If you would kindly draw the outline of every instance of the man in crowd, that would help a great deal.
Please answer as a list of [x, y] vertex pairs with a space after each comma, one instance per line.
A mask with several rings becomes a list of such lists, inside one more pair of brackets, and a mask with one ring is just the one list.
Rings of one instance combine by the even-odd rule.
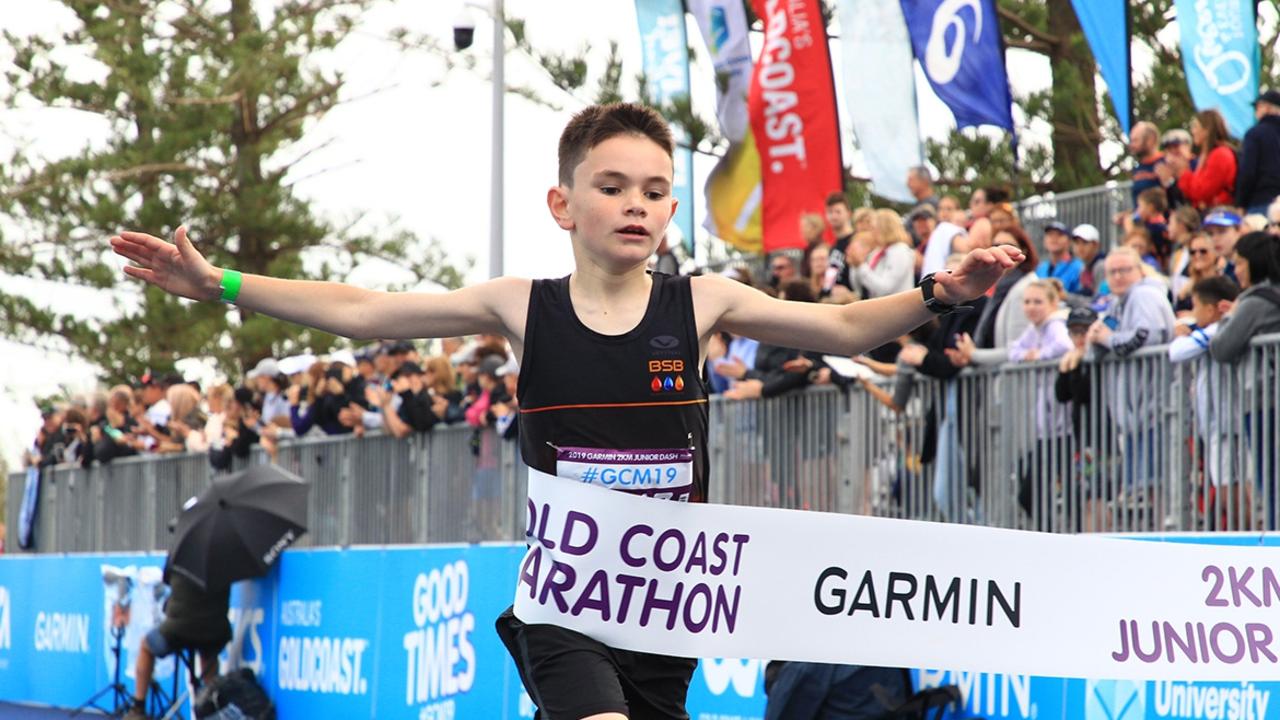
[[921, 237], [925, 240], [924, 245], [919, 249], [917, 275], [921, 277], [928, 274], [945, 270], [946, 259], [953, 253], [958, 252], [956, 238], [964, 239], [965, 231], [963, 227], [948, 221], [939, 222], [934, 219], [932, 211], [927, 205], [921, 205], [915, 209], [909, 217], [915, 230], [922, 233]]
[[1084, 272], [1084, 262], [1072, 253], [1070, 236], [1066, 225], [1055, 220], [1046, 226], [1043, 237], [1043, 243], [1048, 257], [1040, 262], [1036, 270], [1037, 276], [1043, 278], [1058, 278], [1067, 293], [1081, 294], [1081, 278]]
[[909, 168], [906, 181], [908, 189], [915, 199], [917, 204], [923, 204], [928, 205], [936, 211], [938, 206], [939, 200], [934, 188], [934, 183], [932, 174], [928, 167], [922, 165]]
[[855, 232], [852, 222], [852, 211], [843, 192], [836, 191], [829, 194], [825, 201], [827, 221], [836, 239], [829, 256], [828, 280], [824, 281], [824, 290], [830, 290], [833, 285], [842, 285], [847, 289], [854, 290], [847, 261], [847, 254]]
[[1143, 121], [1134, 125], [1130, 133], [1129, 150], [1137, 162], [1132, 174], [1132, 183], [1131, 192], [1135, 208], [1138, 195], [1145, 189], [1162, 186], [1155, 167], [1162, 161], [1163, 157], [1158, 148], [1160, 134], [1156, 126], [1150, 122]]
[[780, 289], [790, 281], [798, 277], [798, 273], [796, 260], [784, 252], [778, 252], [771, 257], [769, 262], [770, 278], [769, 286], [776, 290]]
[[1106, 255], [1100, 248], [1100, 234], [1096, 227], [1087, 223], [1076, 226], [1071, 234], [1071, 244], [1075, 255], [1081, 262], [1083, 267], [1080, 276], [1080, 294], [1091, 297], [1096, 296], [1106, 283], [1104, 263]]
[[[1165, 283], [1158, 278], [1144, 278], [1141, 257], [1131, 248], [1121, 246], [1108, 253], [1105, 263], [1107, 279], [1115, 301], [1105, 316], [1094, 323], [1086, 333], [1086, 341], [1095, 355], [1110, 353], [1120, 357], [1127, 357], [1142, 347], [1165, 344], [1173, 339], [1175, 320]], [[1113, 366], [1104, 378], [1113, 423], [1124, 433], [1126, 490], [1144, 490], [1150, 509], [1159, 505], [1158, 486], [1162, 478], [1162, 459], [1157, 451], [1159, 400], [1161, 395], [1155, 375], [1127, 372], [1120, 366]], [[1154, 513], [1147, 514], [1148, 528], [1154, 529]]]
[[1280, 194], [1280, 91], [1272, 89], [1262, 93], [1255, 103], [1256, 124], [1245, 133], [1240, 151], [1234, 203], [1248, 214], [1266, 215], [1268, 207]]

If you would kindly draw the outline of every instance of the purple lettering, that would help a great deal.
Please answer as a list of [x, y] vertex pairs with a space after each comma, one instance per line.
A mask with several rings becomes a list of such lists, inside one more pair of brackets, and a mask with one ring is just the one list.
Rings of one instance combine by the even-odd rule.
[[1262, 601], [1248, 588], [1248, 583], [1254, 572], [1253, 568], [1246, 568], [1242, 574], [1237, 575], [1237, 569], [1233, 567], [1228, 567], [1228, 581], [1231, 591], [1234, 605], [1240, 608], [1242, 595], [1249, 599], [1255, 607], [1262, 607]]
[[1133, 644], [1133, 650], [1136, 657], [1141, 661], [1145, 663], [1152, 663], [1159, 659], [1162, 653], [1162, 649], [1161, 637], [1159, 633], [1159, 623], [1154, 621], [1151, 623], [1153, 631], [1152, 636], [1153, 644], [1153, 648], [1151, 652], [1144, 652], [1141, 646], [1138, 628], [1138, 624], [1136, 620], [1131, 620], [1130, 622]]
[[1278, 662], [1277, 656], [1269, 647], [1273, 640], [1272, 630], [1268, 625], [1257, 623], [1246, 623], [1245, 630], [1248, 641], [1249, 651], [1252, 662], [1256, 664], [1260, 662], [1259, 658], [1260, 654], [1264, 656], [1273, 664]]
[[571, 566], [554, 560], [553, 564], [538, 599], [539, 604], [546, 605], [549, 594], [554, 597], [556, 607], [563, 613], [568, 613], [570, 607], [564, 596], [564, 592], [572, 588], [576, 579], [576, 573]]
[[519, 578], [519, 583], [529, 585], [529, 596], [532, 600], [535, 598], [541, 558], [541, 546], [532, 546], [527, 553], [522, 565]]
[[536, 526], [537, 518], [536, 506], [532, 499], [528, 498], [526, 501], [527, 509], [527, 514], [526, 537], [530, 538], [534, 536]]
[[[566, 515], [566, 520], [561, 542], [561, 549], [565, 554], [582, 556], [594, 549], [598, 536], [598, 526], [594, 519], [584, 513], [571, 509]], [[580, 524], [587, 529], [587, 539], [582, 543], [577, 545], [573, 544], [573, 538], [575, 527]]]
[[653, 533], [653, 527], [645, 524], [638, 524], [630, 527], [623, 533], [620, 543], [620, 552], [623, 562], [629, 566], [635, 568], [643, 567], [646, 563], [645, 558], [633, 556], [630, 551], [630, 542], [637, 535], [644, 535], [652, 537]]
[[717, 533], [712, 544], [712, 552], [718, 561], [710, 567], [711, 574], [717, 576], [723, 572], [728, 563], [728, 556], [724, 549], [724, 544], [729, 540], [728, 533]]
[[658, 597], [659, 581], [651, 578], [647, 587], [639, 623], [641, 627], [648, 627], [653, 610], [665, 610], [668, 615], [666, 625], [668, 630], [674, 629], [679, 613], [680, 601], [683, 595], [684, 587], [683, 582], [675, 582], [671, 598], [666, 599]]
[[1126, 631], [1127, 627], [1125, 620], [1121, 619], [1119, 622], [1120, 638], [1120, 649], [1111, 653], [1112, 658], [1117, 662], [1124, 662], [1128, 660], [1129, 654], [1128, 635]]
[[1273, 603], [1273, 596], [1275, 603], [1280, 604], [1280, 578], [1272, 567], [1264, 567], [1261, 574], [1263, 589], [1263, 602], [1265, 607], [1271, 607]]
[[750, 539], [749, 535], [743, 534], [734, 534], [732, 538], [736, 546], [733, 568], [732, 573], [735, 577], [738, 575], [742, 553], [742, 548]]
[[1202, 581], [1208, 582], [1212, 577], [1214, 581], [1205, 602], [1206, 606], [1215, 607], [1224, 607], [1228, 605], [1228, 600], [1219, 596], [1223, 585], [1223, 573], [1217, 566], [1209, 565], [1204, 568], [1202, 572]]
[[692, 572], [696, 567], [706, 574], [707, 570], [706, 545], [706, 536], [704, 532], [699, 532], [691, 549], [689, 555], [685, 570], [687, 572]]
[[617, 621], [621, 624], [626, 622], [630, 601], [634, 590], [644, 584], [645, 580], [643, 577], [626, 574], [619, 574], [615, 576], [615, 581], [624, 587], [619, 605]]
[[[597, 570], [588, 581], [571, 611], [574, 616], [580, 615], [583, 610], [588, 609], [598, 612], [602, 621], [608, 621], [611, 614], [608, 589], [608, 577], [605, 570]], [[598, 591], [598, 597], [592, 595]]]
[[713, 618], [712, 633], [719, 631], [722, 617], [728, 633], [732, 634], [736, 627], [736, 619], [739, 607], [741, 587], [734, 585], [732, 601], [728, 598], [724, 586], [717, 586], [715, 612]]
[[[679, 566], [685, 551], [685, 541], [683, 533], [679, 529], [672, 528], [665, 531], [660, 535], [655, 543], [654, 552], [654, 566], [663, 571], [670, 571]], [[676, 541], [676, 555], [670, 562], [663, 560], [663, 549], [672, 538]]]
[[556, 547], [555, 543], [547, 538], [547, 527], [550, 510], [549, 505], [544, 503], [542, 507], [541, 518], [541, 522], [537, 532], [535, 538], [540, 544], [550, 550]]
[[[701, 632], [706, 626], [711, 618], [713, 602], [710, 588], [704, 583], [696, 583], [690, 590], [684, 605], [683, 620], [687, 629], [695, 633]], [[701, 597], [703, 601], [701, 620], [693, 618], [693, 610], [695, 599]]]
[[[1237, 628], [1229, 623], [1222, 622], [1214, 625], [1209, 632], [1210, 644], [1218, 660], [1227, 664], [1234, 664], [1240, 661], [1244, 656], [1246, 647], [1244, 639]], [[1225, 653], [1220, 643], [1220, 637], [1224, 634], [1229, 634], [1235, 645], [1235, 650], [1230, 654]]]
[[[1169, 663], [1174, 663], [1176, 659], [1174, 650], [1175, 644], [1192, 664], [1197, 662], [1197, 656], [1193, 626], [1191, 622], [1185, 622], [1185, 640], [1169, 622], [1163, 622], [1162, 624], [1166, 656]], [[1205, 658], [1206, 663], [1209, 658]]]

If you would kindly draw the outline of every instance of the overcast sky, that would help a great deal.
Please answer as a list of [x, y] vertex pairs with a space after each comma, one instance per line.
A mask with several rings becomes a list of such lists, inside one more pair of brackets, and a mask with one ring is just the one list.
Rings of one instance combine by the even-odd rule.
[[[480, 57], [480, 71], [444, 73], [442, 63], [426, 54], [401, 51], [385, 40], [388, 29], [401, 24], [451, 43], [451, 27], [463, 7], [457, 0], [400, 0], [383, 4], [365, 15], [356, 33], [322, 63], [345, 72], [347, 102], [310, 127], [299, 151], [332, 139], [332, 144], [298, 164], [292, 177], [298, 192], [315, 201], [318, 210], [338, 220], [366, 211], [374, 218], [397, 218], [404, 226], [440, 240], [454, 260], [474, 259], [470, 282], [488, 277], [491, 98], [487, 74], [491, 24], [478, 11], [474, 50]], [[545, 189], [555, 182], [557, 138], [569, 114], [583, 105], [551, 88], [524, 57], [508, 55], [507, 83], [535, 86], [562, 107], [559, 112], [509, 94], [506, 101], [505, 264], [507, 273], [532, 277], [559, 276], [572, 270], [568, 238], [551, 223], [544, 203]], [[601, 60], [611, 39], [620, 43], [629, 93], [640, 67], [640, 50], [632, 0], [506, 0], [508, 14], [527, 19], [528, 36], [537, 48], [575, 50], [589, 40]], [[12, 470], [40, 422], [31, 398], [66, 389], [77, 392], [93, 388], [94, 366], [83, 360], [69, 360], [62, 354], [0, 340], [0, 454]], [[80, 112], [32, 108], [0, 109], [0, 159], [17, 145], [29, 146], [48, 158], [66, 155], [105, 137], [104, 123]], [[0, 276], [7, 290], [14, 287], [52, 308], [79, 313], [111, 313], [114, 303], [130, 301], [128, 289], [107, 297], [100, 293]], [[19, 34], [54, 32], [75, 21], [68, 11], [50, 0], [23, 0], [23, 12], [0, 15], [0, 28]], [[1047, 62], [1014, 50], [1009, 63], [1014, 93], [1028, 93], [1048, 83]], [[954, 125], [950, 114], [923, 82], [917, 81], [922, 130], [937, 138]], [[703, 116], [714, 119], [714, 82], [709, 67], [695, 64], [693, 70], [694, 104]], [[371, 287], [386, 279], [393, 269], [372, 263], [351, 274], [350, 281]], [[858, 169], [861, 162], [853, 148], [849, 109], [841, 96], [840, 107], [846, 159]], [[699, 189], [714, 160], [699, 156], [695, 161], [695, 186]], [[832, 43], [837, 92], [842, 84], [838, 43]], [[91, 78], [97, 72], [92, 63], [74, 63], [72, 70]], [[194, 362], [182, 368], [206, 382], [212, 378]], [[696, 28], [690, 25], [691, 45], [703, 47]], [[7, 48], [0, 48], [0, 62], [8, 62]]]

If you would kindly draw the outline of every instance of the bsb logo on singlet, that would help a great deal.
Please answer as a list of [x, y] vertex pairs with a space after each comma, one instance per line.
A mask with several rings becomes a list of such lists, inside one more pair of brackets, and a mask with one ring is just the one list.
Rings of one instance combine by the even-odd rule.
[[649, 340], [651, 359], [647, 360], [646, 368], [650, 378], [649, 387], [652, 393], [679, 392], [684, 390], [686, 383], [682, 376], [685, 369], [685, 361], [679, 357], [679, 339], [670, 335], [658, 335]]

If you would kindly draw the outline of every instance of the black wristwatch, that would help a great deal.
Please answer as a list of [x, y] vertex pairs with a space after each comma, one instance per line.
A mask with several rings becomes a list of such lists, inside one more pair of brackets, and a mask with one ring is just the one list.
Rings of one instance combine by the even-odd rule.
[[917, 285], [921, 289], [925, 307], [937, 315], [945, 315], [955, 312], [967, 312], [973, 309], [971, 305], [947, 304], [937, 299], [934, 293], [935, 273], [929, 273], [921, 278]]

